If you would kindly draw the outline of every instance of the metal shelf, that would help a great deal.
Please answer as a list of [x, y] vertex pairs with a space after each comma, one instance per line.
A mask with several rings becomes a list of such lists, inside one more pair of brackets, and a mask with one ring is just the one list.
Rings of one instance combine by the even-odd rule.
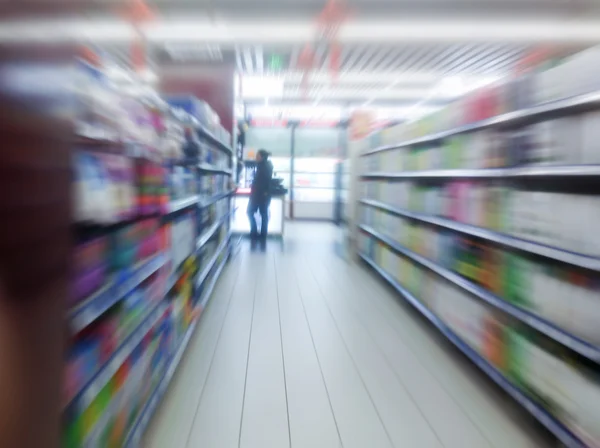
[[[141, 438], [155, 411], [170, 383], [194, 332], [200, 319], [196, 318], [189, 327], [179, 347], [169, 363], [164, 375], [136, 421], [127, 436], [124, 446], [132, 448], [140, 446]], [[226, 259], [220, 266], [206, 293], [205, 302], [211, 296], [220, 275], [226, 263]]]
[[207, 290], [208, 291], [201, 300], [199, 305], [204, 309], [206, 306], [213, 290], [218, 280], [227, 262], [227, 257], [221, 263], [217, 269], [210, 284], [208, 285]]
[[361, 155], [366, 156], [381, 152], [405, 147], [419, 145], [439, 141], [456, 135], [473, 132], [495, 127], [505, 127], [523, 125], [542, 120], [548, 117], [558, 115], [564, 115], [582, 112], [600, 107], [600, 92], [592, 92], [559, 100], [547, 102], [539, 105], [503, 114], [476, 122], [426, 136], [406, 141], [396, 145], [390, 145], [382, 146], [366, 152]]
[[369, 172], [360, 176], [364, 179], [496, 179], [505, 178], [513, 180], [542, 179], [561, 179], [593, 177], [594, 178], [600, 177], [600, 165], [595, 164], [585, 165], [547, 166], [516, 167], [512, 168], [468, 169], [451, 169], [429, 170], [395, 172]]
[[392, 214], [466, 234], [509, 247], [525, 252], [541, 256], [583, 268], [600, 272], [600, 258], [586, 255], [511, 236], [483, 228], [446, 219], [418, 213], [411, 212], [390, 206], [381, 202], [373, 200], [363, 199], [360, 203], [380, 209]]
[[125, 339], [119, 347], [115, 350], [111, 356], [97, 371], [87, 382], [81, 389], [66, 405], [66, 407], [77, 406], [77, 409], [87, 409], [98, 394], [116, 373], [121, 366], [134, 350], [143, 340], [146, 335], [161, 319], [168, 307], [167, 301], [159, 300], [154, 307], [141, 322]]
[[196, 246], [196, 251], [200, 250], [213, 236], [224, 222], [228, 219], [232, 212], [228, 212], [218, 219], [216, 221], [211, 227], [198, 238]]
[[220, 200], [228, 197], [235, 193], [235, 189], [227, 192], [218, 194], [213, 196], [205, 201], [200, 200], [200, 207], [207, 207], [219, 201]]
[[[145, 336], [160, 320], [168, 308], [168, 303], [161, 299], [137, 327], [115, 351], [111, 357], [92, 377], [70, 402], [68, 406], [75, 405], [79, 408], [86, 409], [102, 389], [114, 375], [120, 367], [141, 342]], [[179, 363], [191, 336], [198, 322], [197, 317], [188, 330], [182, 341], [178, 350], [169, 363], [169, 366], [154, 393], [128, 435], [128, 442], [125, 446], [136, 446], [151, 416], [161, 399]], [[207, 279], [215, 264], [218, 257], [228, 245], [229, 235], [218, 249], [201, 276], [200, 285]], [[202, 305], [205, 306], [212, 293], [227, 260], [226, 258], [220, 265], [206, 291]], [[90, 436], [89, 440], [94, 440], [94, 436]]]
[[169, 203], [169, 207], [168, 212], [173, 213], [184, 209], [197, 204], [199, 201], [199, 195], [195, 195], [188, 198], [173, 200]]
[[134, 291], [138, 286], [166, 263], [167, 257], [163, 254], [159, 254], [138, 264], [132, 268], [115, 274], [113, 282], [103, 288], [84, 301], [73, 308], [68, 313], [69, 326], [72, 332], [77, 333], [84, 329], [127, 295]]
[[360, 176], [364, 179], [450, 179], [465, 179], [478, 178], [485, 179], [492, 178], [490, 179], [506, 177], [508, 169], [441, 169], [439, 170], [425, 170], [413, 171], [391, 172], [369, 172]]
[[395, 279], [382, 269], [369, 257], [361, 253], [358, 255], [399, 293], [409, 303], [415, 308], [428, 320], [451, 342], [460, 350], [477, 366], [551, 432], [563, 443], [570, 448], [584, 448], [587, 446], [563, 424], [509, 381], [503, 374], [467, 344], [440, 319], [419, 300], [398, 283]]
[[201, 171], [210, 173], [223, 174], [231, 176], [232, 175], [232, 171], [211, 166], [212, 165], [204, 164], [199, 164], [197, 168]]
[[166, 370], [164, 375], [155, 389], [127, 436], [124, 446], [129, 447], [139, 447], [142, 436], [150, 420], [168, 387], [181, 360], [198, 323], [198, 318], [189, 327], [175, 354], [172, 358]]
[[229, 236], [225, 238], [225, 239], [216, 250], [215, 253], [211, 259], [207, 264], [203, 270], [198, 276], [196, 283], [196, 287], [199, 288], [204, 282], [208, 277], [218, 258], [228, 244], [229, 240]]
[[231, 156], [233, 155], [233, 151], [230, 146], [222, 142], [207, 129], [204, 126], [200, 125], [196, 127], [199, 137], [204, 138], [217, 147], [217, 148]]
[[532, 312], [516, 306], [497, 296], [485, 289], [467, 280], [461, 276], [405, 248], [405, 247], [367, 226], [361, 224], [360, 229], [369, 234], [398, 253], [416, 262], [492, 306], [510, 315], [533, 328], [566, 347], [595, 362], [600, 364], [600, 347], [591, 344], [578, 337], [571, 334]]

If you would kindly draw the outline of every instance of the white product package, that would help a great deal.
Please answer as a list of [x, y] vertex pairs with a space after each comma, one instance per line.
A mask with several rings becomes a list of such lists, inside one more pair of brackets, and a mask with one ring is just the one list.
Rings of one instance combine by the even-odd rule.
[[600, 164], [600, 111], [594, 111], [581, 116], [582, 121], [581, 134], [581, 162], [585, 164]]

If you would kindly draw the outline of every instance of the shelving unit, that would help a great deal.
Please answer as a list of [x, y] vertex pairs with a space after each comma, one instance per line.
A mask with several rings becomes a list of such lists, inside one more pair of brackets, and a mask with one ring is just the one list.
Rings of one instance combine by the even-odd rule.
[[575, 165], [573, 166], [555, 166], [533, 167], [500, 168], [482, 169], [466, 169], [432, 170], [409, 171], [400, 173], [376, 172], [369, 172], [362, 175], [363, 179], [395, 179], [399, 180], [406, 179], [500, 179], [523, 180], [532, 179], [563, 180], [587, 178], [600, 178], [600, 165]]
[[451, 220], [409, 211], [389, 206], [380, 201], [368, 200], [363, 199], [359, 203], [382, 210], [394, 215], [429, 224], [475, 237], [520, 251], [537, 255], [583, 268], [600, 272], [600, 258], [588, 256], [546, 245], [514, 237], [483, 228], [457, 222]]
[[362, 156], [366, 156], [386, 151], [436, 142], [457, 135], [475, 132], [492, 128], [504, 128], [522, 126], [551, 118], [556, 115], [563, 116], [570, 114], [576, 114], [597, 109], [600, 105], [600, 92], [593, 92], [557, 100], [507, 113], [430, 135], [409, 140], [398, 144], [381, 146], [365, 152]]
[[216, 137], [205, 125], [199, 124], [196, 128], [199, 137], [206, 140], [210, 144], [214, 145], [219, 149], [223, 151], [231, 158], [233, 157], [233, 150], [230, 145], [225, 143]]
[[123, 280], [111, 282], [90, 297], [73, 308], [68, 313], [71, 332], [76, 333], [81, 331], [97, 319], [111, 307], [122, 299], [136, 288], [151, 275], [160, 269], [168, 261], [164, 255], [160, 254], [152, 258], [139, 264], [128, 272], [124, 272], [117, 277]]
[[194, 205], [199, 202], [199, 195], [195, 195], [188, 198], [177, 200], [171, 201], [169, 205], [169, 212], [172, 213], [179, 211]]
[[551, 415], [541, 406], [516, 387], [509, 382], [501, 372], [488, 362], [467, 344], [414, 296], [390, 275], [379, 267], [371, 258], [363, 254], [359, 254], [362, 259], [389, 284], [409, 303], [414, 307], [479, 368], [484, 372], [497, 384], [556, 436], [561, 441], [567, 446], [574, 448], [584, 448], [585, 446], [578, 438], [559, 421]]
[[[540, 81], [544, 76], [560, 84], [556, 92], [580, 92], [584, 87], [553, 73], [542, 72], [482, 91], [421, 122], [398, 126], [387, 134], [387, 143], [380, 136], [370, 137], [371, 148], [359, 155], [364, 167], [359, 177], [365, 187], [357, 202], [361, 211], [359, 256], [474, 363], [568, 447], [598, 446], [600, 436], [593, 423], [599, 409], [592, 403], [600, 394], [600, 335], [596, 330], [600, 307], [598, 281], [600, 258], [593, 234], [584, 227], [595, 220], [595, 201], [600, 192], [600, 157], [592, 142], [600, 107], [600, 89], [539, 103], [548, 93], [535, 90], [551, 84]], [[600, 58], [597, 48], [565, 62], [572, 65]], [[400, 136], [400, 143], [389, 142], [391, 135]]]
[[561, 329], [555, 325], [526, 310], [513, 305], [501, 298], [496, 296], [485, 289], [457, 274], [407, 249], [393, 240], [382, 235], [373, 229], [363, 225], [361, 230], [375, 238], [396, 252], [412, 260], [468, 292], [483, 301], [516, 318], [520, 321], [543, 333], [554, 340], [595, 362], [600, 362], [600, 347], [595, 346]]
[[[144, 409], [137, 420], [133, 425], [126, 439], [124, 446], [129, 447], [138, 447], [142, 436], [150, 420], [168, 387], [189, 343], [190, 340], [199, 322], [197, 317], [191, 324], [186, 333], [173, 357], [168, 363], [168, 367]], [[205, 307], [212, 294], [217, 281], [227, 261], [227, 257], [226, 256], [216, 270], [211, 282], [208, 285], [205, 293], [199, 304], [200, 307]], [[198, 277], [198, 284], [203, 284], [206, 280], [210, 272], [214, 267], [219, 255], [223, 253], [229, 244], [231, 236], [229, 235], [224, 243], [209, 263], [209, 267]]]
[[[229, 138], [223, 128], [215, 127], [215, 133], [186, 112], [173, 113], [179, 126], [195, 131], [201, 152], [194, 156], [179, 151], [181, 159], [166, 157], [163, 145], [171, 148], [184, 142], [173, 137], [168, 107], [165, 102], [161, 111], [164, 120], [163, 135], [153, 129], [145, 129], [138, 135], [154, 139], [155, 148], [149, 144], [132, 145], [117, 138], [100, 142], [91, 138], [80, 141], [77, 149], [78, 191], [75, 228], [77, 232], [75, 293], [67, 317], [71, 333], [65, 369], [65, 391], [63, 396], [64, 446], [138, 446], [141, 435], [166, 389], [183, 355], [231, 252], [232, 177], [233, 151], [222, 139]], [[90, 196], [99, 193], [85, 184], [92, 168], [98, 168], [99, 177], [106, 176], [112, 188], [99, 191], [105, 196]], [[102, 72], [95, 71], [92, 80], [102, 79]], [[118, 202], [111, 194], [119, 191]]]
[[198, 169], [203, 172], [212, 173], [224, 174], [229, 175], [231, 176], [232, 172], [230, 169], [225, 169], [217, 168], [207, 164], [200, 164], [199, 166], [198, 164]]

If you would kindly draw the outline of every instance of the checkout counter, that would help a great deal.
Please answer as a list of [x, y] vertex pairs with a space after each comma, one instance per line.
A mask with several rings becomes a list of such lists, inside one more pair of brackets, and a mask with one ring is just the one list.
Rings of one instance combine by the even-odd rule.
[[[256, 161], [245, 161], [240, 183], [241, 187], [237, 189], [233, 197], [234, 203], [234, 212], [232, 222], [232, 232], [236, 234], [250, 234], [250, 224], [247, 215], [247, 211], [250, 195], [250, 187], [253, 178], [256, 165]], [[285, 202], [287, 190], [281, 187], [281, 183], [274, 175], [274, 188], [272, 188], [271, 199], [269, 210], [269, 227], [268, 232], [269, 236], [282, 237], [284, 233], [285, 211]], [[257, 221], [260, 229], [260, 214], [257, 214]]]

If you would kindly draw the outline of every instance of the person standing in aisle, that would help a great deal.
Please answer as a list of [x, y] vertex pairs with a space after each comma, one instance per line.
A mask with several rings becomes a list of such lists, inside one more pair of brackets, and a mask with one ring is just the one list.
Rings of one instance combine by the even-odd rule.
[[273, 166], [269, 158], [270, 153], [263, 149], [258, 151], [256, 158], [257, 166], [253, 181], [251, 187], [251, 192], [247, 212], [250, 221], [251, 233], [251, 239], [255, 242], [259, 237], [256, 219], [255, 215], [257, 211], [261, 214], [261, 222], [260, 239], [262, 244], [265, 245], [268, 231], [269, 207], [271, 198], [270, 191], [273, 172]]

